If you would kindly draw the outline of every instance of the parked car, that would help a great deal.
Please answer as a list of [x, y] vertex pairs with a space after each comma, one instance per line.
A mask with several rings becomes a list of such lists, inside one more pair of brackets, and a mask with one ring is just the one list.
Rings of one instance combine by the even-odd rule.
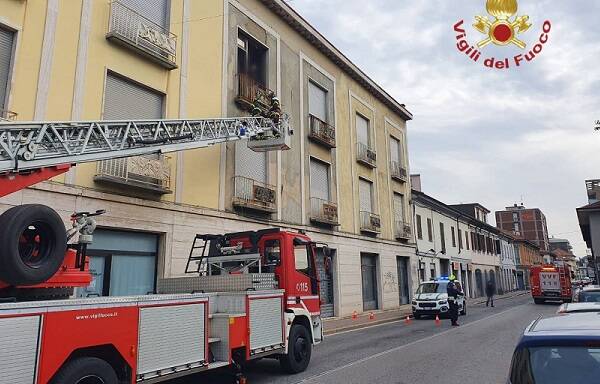
[[563, 313], [586, 312], [600, 312], [600, 302], [578, 302], [574, 303], [563, 303], [557, 311], [558, 314]]
[[581, 288], [576, 291], [574, 295], [574, 302], [600, 302], [600, 285], [588, 285]]
[[[449, 282], [448, 278], [441, 278], [421, 283], [418, 288], [414, 296], [412, 303], [412, 310], [414, 318], [417, 319], [424, 315], [447, 315], [449, 308], [447, 290], [447, 286]], [[458, 299], [459, 309], [459, 315], [466, 315], [467, 307], [466, 301], [464, 296], [460, 296]], [[462, 283], [458, 280], [454, 282], [462, 289]]]
[[540, 318], [534, 321], [525, 329], [524, 333], [514, 351], [508, 380], [507, 384], [554, 384], [577, 383], [597, 383], [600, 376], [600, 313], [568, 313], [546, 318]]

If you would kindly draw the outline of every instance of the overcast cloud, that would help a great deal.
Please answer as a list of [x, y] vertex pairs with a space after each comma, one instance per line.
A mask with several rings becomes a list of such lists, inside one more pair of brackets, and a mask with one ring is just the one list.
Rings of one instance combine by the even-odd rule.
[[553, 23], [549, 41], [535, 60], [519, 68], [496, 70], [485, 68], [480, 62], [486, 57], [511, 57], [524, 51], [516, 47], [485, 46], [479, 63], [474, 63], [456, 48], [454, 24], [463, 18], [468, 40], [473, 44], [484, 37], [472, 27], [475, 15], [486, 15], [485, 0], [290, 0], [290, 4], [355, 63], [413, 113], [415, 119], [408, 124], [411, 173], [421, 173], [424, 192], [447, 203], [478, 202], [494, 211], [521, 201], [528, 207], [539, 207], [547, 215], [549, 234], [570, 240], [577, 256], [584, 256], [586, 248], [579, 230], [575, 208], [587, 204], [584, 179], [600, 178], [600, 133], [593, 131], [594, 121], [600, 118], [600, 31], [597, 27], [600, 3], [583, 0], [520, 0], [518, 14], [529, 14], [533, 27], [520, 36], [530, 50], [542, 31], [544, 19]]

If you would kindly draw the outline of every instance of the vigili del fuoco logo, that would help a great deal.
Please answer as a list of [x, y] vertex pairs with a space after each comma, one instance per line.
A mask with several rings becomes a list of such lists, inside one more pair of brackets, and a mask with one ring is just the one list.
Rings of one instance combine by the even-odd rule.
[[[464, 20], [458, 21], [454, 26], [458, 50], [468, 56], [473, 62], [481, 63], [486, 67], [494, 69], [507, 69], [513, 67], [519, 67], [534, 60], [542, 51], [549, 38], [549, 34], [551, 30], [551, 22], [547, 19], [542, 26], [542, 32], [529, 48], [525, 36], [532, 34], [530, 30], [532, 26], [528, 15], [518, 15], [518, 5], [517, 0], [486, 0], [486, 10], [490, 17], [477, 15], [472, 25], [475, 31], [482, 37], [476, 44], [471, 44], [467, 39], [467, 33]], [[498, 58], [491, 56], [482, 58], [482, 53], [488, 45], [493, 44], [500, 46], [514, 46], [524, 51], [514, 56]]]

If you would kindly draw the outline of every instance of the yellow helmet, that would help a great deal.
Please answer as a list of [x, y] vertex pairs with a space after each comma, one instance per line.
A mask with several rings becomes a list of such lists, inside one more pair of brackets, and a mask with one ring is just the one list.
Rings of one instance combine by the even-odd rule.
[[449, 280], [452, 281], [456, 280], [456, 276], [453, 274], [452, 274], [449, 276]]

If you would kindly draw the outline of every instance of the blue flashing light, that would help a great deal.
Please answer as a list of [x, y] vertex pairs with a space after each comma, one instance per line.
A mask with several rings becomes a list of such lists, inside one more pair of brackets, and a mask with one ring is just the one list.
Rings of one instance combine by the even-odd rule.
[[445, 281], [449, 281], [449, 277], [447, 276], [440, 276], [437, 280]]

